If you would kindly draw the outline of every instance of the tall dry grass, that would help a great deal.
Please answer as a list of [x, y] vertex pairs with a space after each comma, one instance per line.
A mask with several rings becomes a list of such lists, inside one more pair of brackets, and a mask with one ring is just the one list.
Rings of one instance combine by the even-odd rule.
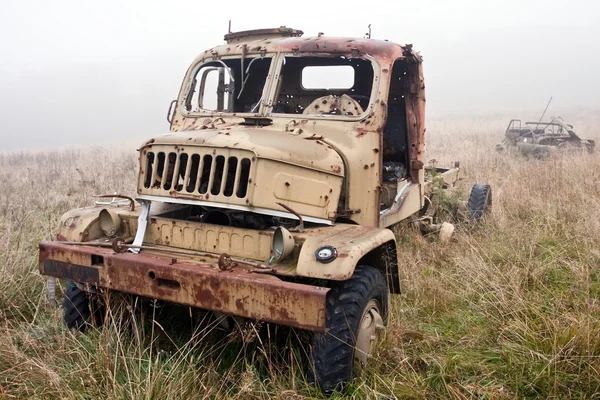
[[[434, 243], [409, 230], [401, 231], [398, 243], [403, 294], [393, 298], [392, 314], [385, 341], [369, 370], [352, 383], [347, 398], [500, 398], [598, 398], [600, 388], [600, 154], [554, 158], [541, 162], [495, 153], [494, 144], [500, 140], [507, 121], [482, 119], [465, 121], [434, 121], [428, 124], [427, 157], [438, 159], [438, 166], [459, 159], [470, 175], [455, 191], [465, 194], [473, 182], [488, 182], [494, 186], [494, 212], [480, 227], [460, 226], [452, 243]], [[122, 398], [149, 399], [228, 398], [248, 399], [261, 398], [300, 399], [321, 396], [303, 380], [303, 366], [306, 360], [306, 339], [301, 331], [250, 325], [228, 334], [216, 329], [216, 321], [203, 313], [177, 307], [143, 310], [129, 298], [116, 303], [105, 327], [82, 334], [63, 329], [60, 309], [46, 307], [45, 281], [37, 272], [37, 242], [51, 238], [60, 215], [69, 209], [90, 204], [92, 193], [134, 193], [136, 172], [135, 152], [106, 148], [45, 153], [0, 154], [0, 398]]]

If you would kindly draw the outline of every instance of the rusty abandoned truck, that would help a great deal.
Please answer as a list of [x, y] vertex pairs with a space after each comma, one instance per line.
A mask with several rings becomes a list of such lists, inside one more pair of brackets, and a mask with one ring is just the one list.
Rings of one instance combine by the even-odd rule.
[[[366, 38], [302, 37], [302, 31], [282, 27], [225, 34], [226, 43], [199, 54], [187, 71], [178, 96], [169, 109], [170, 133], [150, 139], [139, 148], [139, 172], [136, 201], [106, 202], [68, 212], [61, 219], [57, 240], [40, 242], [40, 273], [69, 281], [64, 292], [64, 319], [67, 326], [82, 329], [93, 317], [94, 292], [115, 291], [210, 310], [219, 313], [314, 331], [307, 377], [327, 393], [342, 386], [352, 378], [353, 368], [366, 365], [387, 325], [389, 294], [401, 293], [395, 236], [390, 228], [409, 219], [430, 232], [443, 228], [429, 215], [435, 186], [423, 165], [425, 98], [421, 55], [410, 46]], [[477, 220], [492, 205], [489, 185], [474, 185], [469, 198], [469, 215]], [[452, 186], [459, 178], [460, 165], [432, 170], [442, 188]]]
[[550, 121], [526, 122], [516, 119], [511, 120], [505, 131], [504, 141], [496, 146], [497, 151], [512, 150], [516, 150], [521, 154], [527, 156], [532, 156], [538, 159], [545, 159], [553, 153], [557, 151], [562, 152], [569, 152], [585, 150], [589, 153], [593, 153], [595, 149], [595, 141], [590, 139], [582, 139], [575, 132], [572, 125], [566, 123], [559, 117], [554, 117]]

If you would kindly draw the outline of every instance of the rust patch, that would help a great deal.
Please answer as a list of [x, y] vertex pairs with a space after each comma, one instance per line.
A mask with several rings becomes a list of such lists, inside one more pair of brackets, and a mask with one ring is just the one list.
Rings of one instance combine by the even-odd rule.
[[231, 257], [225, 253], [224, 253], [219, 256], [218, 262], [218, 266], [221, 271], [225, 271], [232, 270], [237, 264], [237, 263], [233, 261]]
[[320, 136], [313, 134], [312, 136], [304, 138], [304, 140], [314, 140], [319, 141], [323, 139], [323, 137], [321, 134]]
[[356, 131], [357, 132], [356, 137], [359, 138], [360, 138], [371, 132], [373, 132], [363, 128], [357, 128]]
[[[40, 247], [40, 271], [44, 273], [43, 264], [49, 265], [47, 260], [54, 260], [65, 263], [65, 259], [74, 259], [82, 267], [91, 267], [91, 255], [104, 257], [105, 267], [96, 270], [100, 273], [98, 286], [114, 290], [210, 310], [220, 311], [248, 318], [256, 319], [304, 329], [325, 332], [325, 301], [328, 288], [282, 281], [273, 275], [251, 273], [250, 269], [239, 265], [233, 270], [221, 272], [215, 264], [211, 264], [179, 260], [174, 265], [171, 258], [130, 253], [116, 254], [110, 249], [87, 246], [64, 245], [59, 242], [41, 242]], [[67, 269], [53, 269], [54, 276], [61, 278], [69, 278]]]

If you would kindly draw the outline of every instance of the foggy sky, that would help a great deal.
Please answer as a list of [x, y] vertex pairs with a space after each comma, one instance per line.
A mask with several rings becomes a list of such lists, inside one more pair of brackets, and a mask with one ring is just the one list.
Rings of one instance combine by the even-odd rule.
[[374, 38], [414, 44], [424, 57], [428, 117], [435, 117], [448, 112], [469, 114], [500, 110], [543, 109], [550, 96], [554, 97], [551, 109], [556, 111], [572, 107], [599, 108], [600, 78], [600, 4], [593, 0], [499, 1], [490, 2], [465, 0], [447, 1], [377, 2], [260, 2], [154, 1], [2, 0], [0, 14], [0, 150], [54, 148], [92, 143], [128, 141], [136, 143], [169, 130], [165, 117], [169, 102], [176, 97], [184, 74], [191, 61], [203, 50], [222, 43], [230, 18], [233, 31], [260, 28], [284, 26], [302, 29], [308, 37], [320, 32], [334, 36], [363, 36], [371, 23]]

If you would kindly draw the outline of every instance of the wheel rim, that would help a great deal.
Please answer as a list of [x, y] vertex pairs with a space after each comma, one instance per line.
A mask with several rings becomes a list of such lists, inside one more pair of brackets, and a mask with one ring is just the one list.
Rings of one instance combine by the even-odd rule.
[[365, 366], [367, 362], [372, 356], [379, 342], [385, 328], [381, 314], [381, 309], [379, 304], [375, 299], [371, 299], [364, 310], [358, 329], [356, 345], [354, 355], [355, 361], [357, 361], [360, 366]]

